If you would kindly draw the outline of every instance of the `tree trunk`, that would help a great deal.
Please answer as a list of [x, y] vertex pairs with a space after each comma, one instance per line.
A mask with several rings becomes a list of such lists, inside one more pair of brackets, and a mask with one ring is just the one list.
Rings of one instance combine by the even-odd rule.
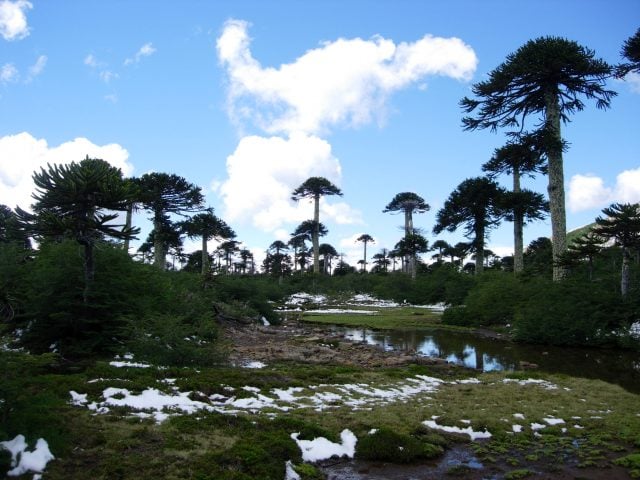
[[[403, 271], [411, 274], [412, 278], [415, 278], [415, 255], [407, 254], [405, 257], [405, 261]], [[406, 238], [413, 233], [413, 229], [412, 210], [406, 208], [405, 213], [405, 238]]]
[[83, 301], [84, 305], [88, 305], [91, 288], [94, 279], [95, 273], [95, 269], [93, 248], [93, 244], [88, 239], [84, 243], [84, 278]]
[[207, 247], [207, 236], [203, 234], [202, 239], [202, 257], [201, 264], [202, 262], [201, 271], [202, 275], [205, 276], [208, 274], [209, 270], [209, 263]]
[[[514, 212], [514, 259], [514, 265], [513, 263], [514, 274], [518, 274], [522, 272], [524, 267], [523, 252], [524, 248], [523, 241], [523, 215], [519, 212]], [[520, 173], [518, 168], [513, 168], [513, 192], [517, 194], [521, 192], [520, 179]]]
[[364, 257], [363, 272], [367, 273], [367, 241], [365, 241], [364, 244]]
[[[566, 250], [566, 219], [563, 162], [562, 149], [559, 144], [547, 149], [548, 165], [548, 188], [552, 234], [553, 276], [553, 281], [559, 281], [565, 278], [567, 274], [566, 267], [558, 264], [561, 256]], [[555, 137], [555, 141], [561, 142], [560, 117], [560, 107], [556, 92], [547, 92], [545, 96], [545, 103], [546, 123]]]
[[160, 220], [154, 220], [154, 227], [155, 231], [154, 236], [154, 265], [160, 269], [164, 271], [166, 264], [166, 253], [164, 250], [164, 245], [162, 233], [162, 225]]
[[[125, 229], [130, 229], [132, 224], [133, 205], [132, 201], [128, 206], [126, 212], [125, 225]], [[127, 253], [129, 252], [130, 244], [130, 237], [126, 237], [124, 241], [123, 248]]]
[[622, 261], [621, 284], [621, 294], [623, 298], [627, 296], [629, 290], [630, 282], [630, 269], [631, 257], [629, 249], [627, 246], [622, 246], [623, 259]]
[[476, 231], [475, 233], [476, 237], [474, 240], [476, 252], [475, 265], [475, 274], [478, 275], [482, 274], [484, 269], [484, 226], [476, 227]]
[[313, 247], [313, 258], [314, 264], [313, 269], [314, 273], [319, 274], [319, 195], [315, 195], [314, 200], [314, 229], [312, 237]]

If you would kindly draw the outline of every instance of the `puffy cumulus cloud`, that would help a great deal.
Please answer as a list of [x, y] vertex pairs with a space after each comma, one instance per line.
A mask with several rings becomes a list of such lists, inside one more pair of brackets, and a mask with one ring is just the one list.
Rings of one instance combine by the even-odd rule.
[[414, 42], [396, 44], [391, 40], [376, 36], [369, 40], [355, 39], [339, 39], [308, 51], [292, 63], [282, 65], [278, 68], [264, 67], [251, 55], [247, 21], [228, 20], [217, 42], [218, 58], [229, 74], [229, 106], [231, 117], [240, 122], [248, 120], [269, 133], [290, 133], [296, 131], [316, 133], [333, 126], [355, 126], [382, 119], [388, 98], [392, 93], [413, 84], [424, 85], [424, 78], [430, 75], [442, 75], [458, 80], [469, 80], [477, 67], [477, 58], [473, 50], [457, 38], [442, 38], [428, 35]]
[[0, 34], [5, 40], [10, 41], [22, 39], [30, 34], [26, 15], [27, 10], [31, 9], [32, 5], [29, 1], [23, 0], [12, 1], [6, 0], [0, 0]]
[[[263, 230], [272, 232], [281, 227], [282, 223], [299, 222], [312, 217], [312, 206], [303, 200], [297, 203], [290, 200], [293, 190], [311, 176], [321, 176], [329, 179], [335, 183], [339, 182], [341, 175], [340, 163], [332, 154], [330, 145], [325, 141], [315, 136], [294, 133], [290, 138], [250, 136], [242, 138], [234, 153], [227, 158], [227, 170], [229, 178], [215, 187], [223, 199], [225, 206], [224, 218], [231, 222], [249, 220], [257, 227]], [[325, 201], [321, 201], [321, 214], [325, 222], [329, 219], [343, 223], [356, 222], [360, 214], [352, 210], [345, 204], [336, 204], [330, 205]]]
[[136, 53], [133, 58], [128, 58], [124, 61], [124, 65], [127, 66], [135, 63], [139, 63], [142, 58], [150, 56], [156, 52], [156, 48], [150, 42], [143, 45]]
[[12, 208], [18, 205], [25, 209], [29, 207], [32, 202], [31, 194], [35, 188], [31, 178], [34, 171], [51, 164], [66, 164], [84, 159], [87, 155], [92, 158], [100, 158], [121, 169], [126, 177], [133, 173], [133, 166], [128, 160], [129, 155], [126, 149], [117, 144], [111, 144], [100, 146], [94, 144], [86, 138], [78, 138], [57, 146], [49, 146], [45, 139], [38, 139], [26, 132], [0, 137], [0, 204], [4, 204]]
[[612, 187], [606, 187], [603, 179], [594, 175], [574, 175], [569, 182], [568, 201], [569, 208], [572, 212], [576, 212], [598, 208], [602, 208], [614, 202], [629, 203], [633, 203], [640, 202], [640, 168], [624, 171], [617, 175], [616, 180], [616, 184]]

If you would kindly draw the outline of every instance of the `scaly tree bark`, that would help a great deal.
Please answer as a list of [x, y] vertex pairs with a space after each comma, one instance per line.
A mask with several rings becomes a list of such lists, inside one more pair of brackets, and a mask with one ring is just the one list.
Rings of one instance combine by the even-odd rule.
[[[548, 160], [548, 189], [551, 215], [553, 255], [556, 262], [566, 250], [566, 224], [563, 163], [562, 153], [564, 145], [559, 124], [569, 120], [568, 114], [583, 110], [585, 106], [580, 96], [595, 100], [598, 108], [608, 108], [615, 92], [605, 88], [606, 80], [612, 76], [613, 68], [602, 60], [596, 59], [594, 52], [572, 41], [558, 37], [542, 37], [530, 41], [508, 56], [505, 62], [489, 73], [489, 79], [475, 84], [471, 90], [478, 99], [465, 98], [460, 101], [464, 112], [469, 113], [479, 109], [475, 117], [468, 116], [463, 118], [464, 130], [471, 130], [489, 128], [493, 131], [503, 127], [511, 128], [516, 127], [523, 129], [526, 118], [535, 113], [542, 115], [534, 120], [542, 123], [543, 150]], [[553, 278], [557, 281], [565, 277], [566, 269], [558, 264], [553, 268]]]

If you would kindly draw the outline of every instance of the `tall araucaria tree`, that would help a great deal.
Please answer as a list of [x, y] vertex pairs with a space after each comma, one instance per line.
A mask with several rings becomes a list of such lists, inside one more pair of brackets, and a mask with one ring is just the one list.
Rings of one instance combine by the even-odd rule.
[[207, 275], [210, 270], [208, 248], [207, 244], [211, 239], [226, 240], [233, 239], [236, 235], [232, 228], [228, 226], [225, 222], [214, 214], [211, 208], [205, 212], [197, 214], [187, 220], [180, 223], [180, 230], [190, 238], [201, 238], [202, 244], [201, 250], [202, 254], [202, 275]]
[[313, 270], [315, 274], [319, 273], [319, 233], [318, 229], [320, 225], [319, 216], [319, 205], [320, 197], [330, 195], [336, 195], [343, 196], [340, 189], [324, 177], [310, 177], [292, 192], [292, 200], [297, 201], [306, 198], [312, 199], [314, 203], [314, 231], [312, 235], [313, 253], [313, 259], [314, 263]]
[[117, 211], [125, 211], [131, 194], [129, 187], [124, 181], [121, 170], [100, 159], [91, 159], [87, 157], [79, 163], [72, 162], [67, 165], [49, 165], [32, 175], [36, 190], [34, 194], [33, 215], [17, 207], [17, 214], [26, 230], [38, 237], [66, 237], [74, 239], [84, 247], [84, 280], [83, 303], [88, 304], [95, 272], [94, 251], [96, 243], [104, 237], [109, 237], [122, 240], [133, 237], [139, 230], [111, 223], [118, 218]]
[[[612, 76], [613, 67], [604, 61], [596, 58], [593, 51], [574, 42], [560, 37], [540, 37], [525, 44], [514, 53], [508, 55], [505, 62], [489, 73], [489, 78], [474, 85], [472, 90], [477, 99], [464, 98], [460, 101], [463, 111], [468, 114], [476, 111], [476, 115], [463, 117], [464, 130], [489, 129], [493, 131], [503, 127], [524, 129], [527, 118], [535, 115], [534, 122], [542, 124], [543, 150], [548, 160], [548, 190], [551, 216], [553, 255], [556, 261], [566, 250], [566, 221], [563, 158], [563, 142], [560, 125], [569, 121], [569, 115], [584, 109], [585, 105], [580, 97], [595, 101], [598, 108], [607, 109], [616, 92], [606, 89], [606, 80]], [[566, 269], [558, 264], [553, 271], [553, 277], [557, 282], [566, 276]]]
[[365, 233], [365, 234], [360, 235], [356, 240], [358, 242], [362, 242], [364, 245], [364, 251], [363, 268], [363, 272], [367, 272], [367, 244], [370, 243], [375, 243], [374, 238], [370, 235]]
[[489, 229], [498, 225], [504, 214], [501, 204], [501, 198], [505, 191], [493, 181], [484, 177], [478, 177], [465, 180], [452, 192], [442, 208], [437, 213], [437, 220], [433, 232], [438, 234], [445, 230], [452, 232], [463, 224], [465, 228], [465, 236], [471, 239], [476, 254], [475, 263], [475, 274], [481, 274], [484, 266], [484, 251], [485, 241]]
[[631, 277], [630, 275], [631, 253], [632, 248], [640, 248], [640, 204], [625, 204], [615, 203], [602, 210], [604, 217], [600, 216], [596, 218], [596, 226], [593, 230], [596, 235], [605, 239], [613, 239], [621, 247], [622, 251], [621, 294], [625, 298], [629, 293]]
[[204, 197], [201, 192], [201, 188], [189, 182], [184, 178], [174, 174], [160, 173], [154, 173], [143, 174], [137, 181], [140, 196], [139, 200], [144, 209], [151, 212], [154, 228], [157, 233], [154, 237], [154, 264], [161, 269], [165, 269], [167, 251], [164, 247], [165, 243], [163, 236], [163, 225], [167, 225], [170, 213], [183, 216], [187, 213], [200, 212], [204, 209], [203, 205]]
[[323, 260], [323, 274], [330, 274], [332, 265], [332, 259], [338, 256], [338, 253], [334, 247], [330, 244], [326, 243], [319, 244], [319, 252], [321, 256], [322, 254]]
[[411, 278], [416, 279], [416, 258], [418, 254], [427, 252], [429, 249], [428, 242], [425, 237], [417, 233], [413, 233], [404, 236], [396, 245], [394, 249], [401, 253], [406, 258], [410, 258], [413, 262], [413, 266], [411, 270]]
[[510, 216], [509, 220], [513, 222], [514, 238], [514, 274], [522, 273], [524, 267], [523, 254], [524, 250], [523, 237], [523, 228], [526, 220], [541, 219], [544, 211], [548, 211], [548, 207], [540, 195], [528, 190], [522, 190], [521, 185], [521, 175], [532, 176], [536, 173], [542, 173], [546, 172], [544, 157], [539, 147], [539, 135], [531, 134], [524, 135], [514, 135], [515, 139], [509, 142], [504, 146], [495, 150], [491, 159], [482, 166], [482, 170], [488, 173], [489, 178], [494, 179], [501, 174], [512, 175], [513, 183], [511, 194], [506, 197], [509, 204]]
[[[404, 192], [396, 194], [391, 202], [384, 208], [383, 213], [394, 212], [404, 212], [404, 232], [406, 237], [415, 233], [413, 223], [413, 213], [423, 213], [429, 211], [430, 207], [422, 197], [412, 192]], [[405, 260], [404, 265], [408, 272], [415, 277], [415, 258], [409, 255]]]

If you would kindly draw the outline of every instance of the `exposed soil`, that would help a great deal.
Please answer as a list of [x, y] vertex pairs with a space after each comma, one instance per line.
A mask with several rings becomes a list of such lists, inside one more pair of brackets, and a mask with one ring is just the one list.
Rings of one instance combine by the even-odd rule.
[[278, 361], [294, 361], [307, 363], [348, 365], [368, 368], [381, 367], [392, 367], [410, 364], [437, 365], [448, 366], [444, 359], [431, 358], [399, 351], [386, 351], [374, 346], [347, 340], [338, 334], [332, 333], [326, 328], [311, 326], [293, 320], [286, 320], [282, 325], [265, 327], [254, 324], [247, 325], [232, 321], [223, 321], [223, 337], [230, 342], [230, 360], [237, 365], [241, 365], [256, 361], [267, 363]]
[[[444, 360], [396, 351], [385, 351], [375, 346], [350, 341], [326, 328], [289, 319], [279, 326], [263, 326], [238, 322], [231, 320], [220, 320], [223, 327], [223, 338], [229, 342], [230, 360], [237, 366], [259, 361], [267, 364], [277, 361], [292, 361], [304, 363], [345, 365], [369, 368], [401, 366], [411, 364], [421, 364], [432, 365], [445, 370], [460, 368], [449, 364]], [[526, 469], [530, 472], [527, 476], [513, 478], [555, 479], [614, 480], [631, 478], [625, 469], [615, 466], [604, 460], [601, 467], [577, 467], [576, 462], [568, 459], [565, 464], [550, 464], [541, 462], [531, 462], [524, 466], [513, 467], [500, 460], [490, 464], [484, 464], [476, 458], [469, 443], [455, 443], [440, 459], [415, 465], [403, 465], [378, 462], [340, 459], [325, 461], [319, 465], [328, 480], [432, 480], [446, 478], [462, 478], [470, 480], [504, 479], [510, 471]]]

